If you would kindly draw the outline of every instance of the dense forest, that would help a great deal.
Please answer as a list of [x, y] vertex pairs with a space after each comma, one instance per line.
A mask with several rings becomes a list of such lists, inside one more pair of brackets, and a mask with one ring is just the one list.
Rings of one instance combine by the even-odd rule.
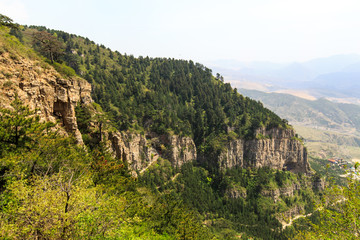
[[[300, 208], [305, 215], [321, 208], [316, 203], [321, 194], [311, 184], [311, 176], [266, 168], [234, 168], [223, 171], [190, 162], [185, 164], [179, 169], [175, 169], [167, 159], [161, 158], [145, 172], [136, 178], [130, 174], [126, 161], [112, 157], [101, 137], [97, 140], [84, 138], [85, 147], [76, 145], [74, 139], [57, 134], [54, 124], [41, 122], [35, 114], [16, 97], [12, 104], [13, 110], [0, 108], [0, 183], [1, 211], [0, 218], [1, 236], [6, 239], [116, 239], [269, 239], [310, 238], [327, 229], [318, 224], [321, 213], [313, 216], [313, 221], [299, 224], [284, 230], [280, 221], [281, 214], [295, 207]], [[85, 108], [80, 104], [76, 107], [78, 126], [84, 136], [95, 136], [90, 127], [94, 112], [104, 128], [141, 133], [152, 132], [161, 135], [172, 135], [189, 136], [194, 139], [198, 151], [204, 154], [219, 153], [226, 142], [236, 138], [254, 139], [254, 131], [260, 127], [270, 128], [274, 127], [288, 128], [287, 122], [263, 107], [261, 103], [242, 96], [228, 84], [223, 82], [221, 74], [212, 75], [211, 70], [200, 64], [190, 61], [160, 58], [138, 57], [115, 52], [86, 38], [42, 27], [1, 25], [1, 54], [13, 51], [19, 46], [36, 52], [38, 60], [53, 66], [63, 77], [81, 76], [93, 85], [92, 96], [95, 102], [91, 107]], [[270, 196], [273, 190], [304, 185], [290, 196], [282, 195], [275, 200]], [[231, 197], [235, 192], [239, 197]], [[332, 218], [328, 216], [327, 221], [331, 222]]]
[[[261, 103], [250, 99], [239, 94], [236, 89], [232, 89], [229, 83], [224, 83], [221, 74], [212, 75], [212, 71], [201, 64], [190, 61], [163, 58], [135, 57], [131, 55], [122, 54], [117, 51], [114, 52], [102, 45], [96, 44], [88, 39], [60, 31], [50, 30], [43, 27], [30, 26], [25, 28], [20, 34], [31, 38], [38, 35], [40, 31], [45, 31], [57, 37], [58, 44], [62, 46], [61, 51], [55, 59], [74, 69], [75, 73], [83, 77], [93, 85], [93, 98], [103, 109], [116, 127], [120, 130], [151, 131], [161, 134], [171, 134], [191, 136], [194, 140], [197, 146], [209, 146], [214, 138], [231, 132], [233, 137], [250, 138], [254, 137], [254, 130], [262, 126], [269, 128], [274, 127], [287, 127], [286, 122], [269, 110], [263, 107]], [[36, 39], [33, 47], [49, 58], [49, 53], [38, 47]]]

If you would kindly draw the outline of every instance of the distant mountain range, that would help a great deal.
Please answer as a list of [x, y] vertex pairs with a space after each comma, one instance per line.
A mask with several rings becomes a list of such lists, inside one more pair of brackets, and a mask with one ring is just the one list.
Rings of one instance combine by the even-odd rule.
[[267, 93], [255, 90], [238, 89], [240, 93], [251, 98], [262, 102], [265, 106], [273, 111], [281, 117], [289, 120], [301, 137], [304, 137], [309, 151], [312, 156], [324, 158], [329, 157], [343, 157], [349, 159], [360, 159], [360, 105], [337, 103], [322, 98], [313, 101], [287, 94], [279, 93]]
[[218, 72], [225, 76], [225, 80], [231, 83], [234, 87], [252, 89], [272, 92], [288, 90], [305, 91], [310, 95], [316, 98], [322, 97], [343, 102], [360, 103], [360, 55], [351, 54], [353, 55], [337, 55], [325, 58], [321, 58], [299, 63], [297, 62], [285, 64], [280, 64], [268, 62], [257, 62], [247, 63], [229, 60], [221, 60], [208, 63], [212, 68], [214, 72]]
[[287, 118], [292, 125], [299, 125], [326, 130], [338, 131], [343, 133], [346, 132], [350, 134], [360, 136], [360, 106], [353, 104], [334, 103], [323, 98], [313, 101], [287, 94], [277, 93], [267, 93], [255, 90], [240, 89], [239, 92], [249, 97], [262, 102], [267, 107], [283, 118]]

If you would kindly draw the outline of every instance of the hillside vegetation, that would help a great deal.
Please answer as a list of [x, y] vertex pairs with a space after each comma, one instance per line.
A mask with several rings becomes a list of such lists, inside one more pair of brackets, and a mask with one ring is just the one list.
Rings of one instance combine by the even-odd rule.
[[[70, 79], [74, 75], [82, 76], [93, 85], [92, 95], [95, 102], [90, 106], [77, 105], [78, 125], [84, 136], [97, 136], [97, 139], [84, 139], [85, 146], [76, 145], [73, 138], [59, 134], [55, 125], [41, 122], [37, 116], [14, 95], [11, 109], [0, 108], [0, 172], [1, 176], [0, 187], [1, 206], [0, 219], [1, 237], [8, 239], [32, 238], [37, 239], [234, 239], [255, 237], [265, 239], [288, 239], [297, 234], [295, 229], [283, 229], [281, 222], [286, 222], [295, 214], [308, 214], [315, 210], [314, 202], [318, 197], [318, 188], [312, 184], [320, 180], [319, 176], [312, 177], [269, 168], [239, 168], [225, 169], [207, 168], [195, 162], [188, 162], [178, 169], [174, 168], [168, 160], [161, 157], [136, 178], [130, 174], [126, 159], [114, 159], [102, 137], [102, 131], [113, 129], [144, 134], [148, 132], [165, 135], [174, 134], [193, 137], [198, 150], [208, 158], [220, 152], [225, 143], [236, 138], [255, 139], [254, 132], [257, 128], [289, 128], [286, 122], [258, 102], [242, 96], [228, 84], [223, 83], [221, 75], [213, 76], [210, 69], [190, 61], [160, 58], [136, 57], [114, 52], [87, 39], [59, 31], [51, 31], [41, 27], [9, 28], [2, 26], [0, 30], [1, 54], [6, 58], [27, 58], [31, 55], [39, 61], [39, 68], [55, 68], [63, 79]], [[2, 79], [8, 78], [4, 72]]]
[[180, 135], [185, 135], [193, 137], [197, 146], [206, 146], [211, 145], [211, 140], [231, 131], [236, 137], [253, 138], [253, 131], [261, 126], [270, 127], [286, 127], [285, 123], [277, 115], [265, 108], [258, 102], [242, 96], [228, 84], [223, 83], [220, 76], [213, 77], [211, 70], [200, 64], [189, 61], [172, 59], [141, 57], [137, 58], [133, 56], [114, 52], [102, 45], [96, 44], [88, 39], [60, 31], [48, 30], [41, 27], [28, 27], [21, 33], [29, 39], [39, 30], [47, 30], [52, 34], [56, 34], [57, 38], [63, 45], [64, 51], [59, 60], [73, 68], [77, 74], [83, 77], [93, 85], [93, 99], [100, 104], [104, 111], [108, 113], [114, 124], [119, 130], [152, 131], [160, 134], [169, 133]]

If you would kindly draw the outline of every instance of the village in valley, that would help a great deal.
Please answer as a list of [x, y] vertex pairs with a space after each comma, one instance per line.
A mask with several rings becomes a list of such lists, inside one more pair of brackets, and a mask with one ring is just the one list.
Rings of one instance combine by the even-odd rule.
[[341, 158], [330, 158], [326, 160], [328, 161], [328, 162], [331, 167], [335, 168], [339, 167], [338, 168], [346, 170], [348, 173], [345, 175], [341, 175], [344, 176], [344, 177], [350, 175], [348, 174], [353, 174], [354, 176], [355, 177], [360, 178], [360, 173], [358, 168], [357, 171], [352, 163]]

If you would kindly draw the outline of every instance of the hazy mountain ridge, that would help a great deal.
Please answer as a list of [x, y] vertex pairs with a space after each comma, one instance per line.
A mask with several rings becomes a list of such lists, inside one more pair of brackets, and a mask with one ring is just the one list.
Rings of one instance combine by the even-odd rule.
[[310, 155], [323, 158], [330, 157], [343, 157], [347, 159], [358, 159], [360, 155], [360, 106], [353, 104], [347, 104], [331, 102], [325, 99], [319, 99], [313, 101], [287, 94], [277, 93], [268, 93], [252, 90], [240, 89], [239, 91], [244, 95], [263, 102], [265, 106], [281, 116], [289, 120], [294, 126], [299, 135], [305, 138]]
[[335, 103], [322, 98], [314, 101], [308, 100], [287, 94], [277, 93], [268, 93], [252, 90], [241, 89], [240, 92], [245, 95], [251, 98], [262, 101], [266, 106], [281, 116], [289, 120], [289, 122], [295, 125], [300, 125], [323, 129], [324, 130], [331, 130], [345, 132], [355, 135], [360, 135], [360, 106], [352, 104]]
[[[337, 55], [325, 58], [314, 59], [306, 62], [297, 62], [285, 64], [279, 64], [264, 62], [260, 64], [252, 63], [246, 63], [235, 61], [217, 61], [209, 62], [210, 66], [213, 66], [214, 71], [218, 71], [225, 75], [225, 80], [230, 82], [234, 87], [241, 88], [245, 88], [273, 92], [281, 90], [289, 90], [306, 91], [314, 97], [318, 98], [325, 97], [330, 99], [337, 98], [342, 99], [354, 103], [358, 103], [359, 96], [358, 94], [360, 87], [358, 80], [360, 76], [360, 55], [352, 54], [347, 55]], [[258, 85], [248, 84], [255, 81]]]

